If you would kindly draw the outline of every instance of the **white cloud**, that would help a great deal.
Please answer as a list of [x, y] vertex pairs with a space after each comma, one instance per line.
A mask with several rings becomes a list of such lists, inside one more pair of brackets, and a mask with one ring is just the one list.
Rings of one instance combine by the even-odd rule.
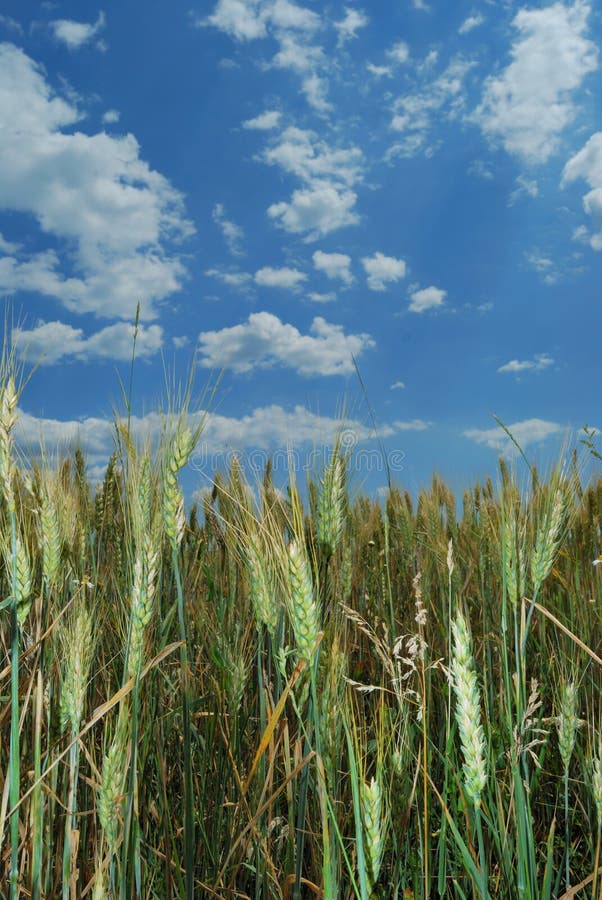
[[[409, 157], [414, 156], [425, 147], [430, 131], [434, 128], [435, 118], [438, 123], [443, 118], [452, 120], [458, 117], [465, 107], [465, 94], [464, 83], [467, 75], [476, 63], [457, 56], [449, 64], [440, 75], [434, 78], [430, 75], [431, 63], [423, 67], [419, 72], [424, 81], [423, 85], [405, 93], [394, 102], [391, 129], [406, 134], [406, 138], [390, 148], [388, 154], [389, 159], [395, 156]], [[426, 147], [427, 151], [432, 152], [432, 148]]]
[[421, 313], [430, 309], [441, 307], [444, 303], [447, 291], [431, 286], [423, 289], [412, 291], [410, 295], [411, 301], [409, 308], [410, 312]]
[[501, 373], [520, 374], [526, 372], [538, 372], [550, 367], [554, 363], [554, 359], [544, 352], [543, 354], [536, 354], [532, 360], [526, 360], [520, 361], [516, 359], [511, 360], [507, 363], [499, 367], [497, 371]]
[[263, 267], [256, 272], [254, 278], [256, 284], [265, 287], [272, 287], [290, 289], [298, 288], [301, 283], [307, 279], [307, 275], [301, 271], [287, 267], [276, 268], [268, 267]]
[[[594, 250], [602, 251], [602, 130], [592, 135], [582, 149], [571, 158], [564, 167], [562, 185], [568, 184], [578, 179], [584, 179], [589, 185], [591, 189], [583, 198], [584, 211], [593, 218], [594, 223], [601, 228], [589, 237], [589, 243]], [[581, 230], [578, 229], [578, 238], [585, 237], [586, 231], [581, 225]]]
[[338, 45], [342, 45], [349, 40], [357, 37], [357, 32], [359, 29], [368, 26], [369, 20], [363, 11], [350, 7], [345, 7], [345, 17], [340, 21], [333, 24], [338, 33]]
[[395, 421], [392, 426], [398, 431], [423, 431], [432, 426], [432, 422], [420, 419], [415, 419], [407, 421]]
[[[524, 449], [530, 445], [542, 442], [552, 436], [560, 434], [566, 430], [564, 425], [536, 418], [519, 421], [506, 426], [520, 446]], [[508, 453], [514, 450], [514, 446], [503, 429], [499, 426], [489, 429], [468, 429], [463, 432], [464, 436], [478, 443], [500, 452]]]
[[306, 233], [307, 239], [312, 240], [345, 226], [358, 223], [359, 218], [354, 209], [358, 197], [351, 188], [362, 179], [364, 164], [363, 154], [359, 148], [333, 148], [319, 139], [314, 132], [291, 127], [286, 129], [279, 137], [277, 141], [264, 152], [263, 159], [268, 164], [277, 165], [287, 173], [295, 175], [304, 187], [294, 191], [290, 200], [272, 204], [268, 209], [268, 215], [285, 230], [294, 233]]
[[394, 390], [405, 389], [406, 386], [404, 382], [400, 381], [396, 381], [390, 385], [390, 390]]
[[[373, 438], [373, 428], [358, 420], [320, 415], [300, 405], [287, 409], [278, 404], [254, 408], [248, 415], [232, 417], [202, 410], [190, 414], [189, 420], [192, 427], [204, 417], [204, 425], [198, 445], [191, 458], [190, 465], [196, 472], [213, 479], [216, 469], [225, 464], [221, 454], [249, 450], [264, 450], [271, 455], [281, 451], [273, 462], [287, 472], [289, 462], [305, 465], [308, 460], [296, 453], [298, 448], [309, 447], [312, 459], [322, 446], [330, 447], [343, 427], [356, 445]], [[19, 445], [34, 456], [43, 445], [46, 457], [56, 452], [60, 456], [79, 447], [84, 451], [90, 477], [102, 479], [106, 464], [115, 447], [115, 426], [113, 420], [97, 417], [84, 417], [80, 420], [61, 420], [34, 416], [19, 409], [15, 433]], [[164, 431], [166, 418], [158, 413], [152, 412], [143, 417], [131, 416], [129, 429], [135, 440], [155, 445]], [[387, 438], [403, 430], [404, 422], [379, 426], [379, 437]], [[255, 467], [262, 466], [268, 461], [254, 454], [248, 461]]]
[[523, 175], [516, 176], [515, 182], [517, 186], [510, 194], [507, 205], [511, 208], [521, 196], [527, 196], [534, 199], [538, 196], [539, 192], [537, 181], [534, 179], [529, 179]]
[[353, 370], [352, 357], [375, 345], [373, 339], [367, 334], [345, 335], [342, 326], [332, 325], [319, 316], [313, 319], [309, 334], [303, 334], [294, 326], [284, 323], [276, 316], [267, 312], [258, 312], [250, 315], [246, 323], [216, 331], [203, 332], [199, 336], [199, 346], [203, 355], [199, 364], [204, 367], [217, 369], [225, 367], [239, 373], [248, 372], [255, 368], [268, 368], [275, 365], [288, 366], [303, 376], [320, 375], [350, 374]]
[[489, 165], [482, 160], [476, 159], [471, 162], [467, 170], [467, 174], [485, 180], [494, 180], [494, 175]]
[[369, 72], [373, 75], [378, 78], [385, 77], [383, 76], [391, 77], [393, 73], [391, 67], [387, 66], [381, 66], [370, 63], [367, 63], [366, 67]]
[[247, 272], [230, 271], [216, 267], [205, 270], [205, 274], [209, 277], [215, 278], [230, 287], [239, 288], [246, 288], [252, 280], [252, 276]]
[[23, 33], [23, 28], [19, 22], [13, 18], [9, 16], [0, 14], [0, 25], [8, 30], [20, 35], [24, 34]]
[[364, 164], [362, 151], [356, 147], [341, 149], [333, 149], [324, 141], [319, 139], [315, 132], [294, 127], [289, 127], [279, 136], [278, 141], [265, 151], [262, 158], [270, 165], [277, 165], [286, 172], [294, 175], [304, 182], [312, 184], [326, 178], [335, 179], [351, 187], [361, 180]]
[[361, 261], [367, 275], [367, 283], [370, 290], [377, 291], [385, 291], [388, 283], [394, 283], [405, 277], [406, 273], [406, 264], [403, 260], [386, 256], [380, 252], [376, 252], [372, 257], [364, 257]]
[[393, 63], [398, 65], [405, 64], [409, 58], [409, 49], [407, 44], [402, 41], [397, 41], [387, 52], [387, 56]]
[[242, 228], [227, 218], [224, 207], [220, 202], [214, 206], [212, 213], [212, 219], [220, 229], [223, 237], [231, 254], [235, 256], [245, 255], [240, 243], [244, 240], [244, 232]]
[[119, 121], [120, 117], [120, 113], [116, 110], [110, 109], [103, 114], [102, 119], [103, 124], [115, 124]]
[[339, 279], [345, 284], [349, 286], [353, 283], [354, 279], [350, 269], [351, 259], [348, 255], [339, 253], [327, 253], [319, 250], [313, 253], [312, 259], [316, 270], [324, 272], [329, 279]]
[[57, 248], [29, 256], [15, 256], [0, 260], [0, 290], [36, 290], [60, 300], [72, 312], [130, 319], [140, 299], [143, 318], [155, 316], [159, 302], [180, 288], [185, 271], [179, 259], [166, 250], [167, 241], [180, 240], [194, 232], [191, 224], [184, 216], [183, 198], [166, 179], [140, 159], [140, 147], [132, 135], [112, 137], [103, 132], [91, 135], [71, 130], [81, 117], [74, 105], [54, 95], [41, 70], [23, 51], [10, 44], [0, 44], [0, 121], [7, 123], [0, 146], [0, 208], [32, 215], [43, 233], [51, 236]]
[[273, 37], [280, 47], [268, 66], [293, 70], [301, 77], [301, 88], [309, 104], [319, 112], [327, 112], [331, 107], [326, 98], [327, 86], [325, 74], [330, 69], [330, 62], [322, 48], [310, 42], [314, 35], [321, 27], [321, 20], [318, 14], [289, 0], [219, 0], [212, 14], [208, 17], [195, 20], [198, 27], [213, 26], [227, 33], [235, 40], [242, 42]]
[[458, 29], [460, 34], [464, 34], [469, 32], [483, 24], [485, 21], [484, 16], [479, 13], [474, 15], [468, 16], [463, 22]]
[[253, 130], [270, 130], [278, 127], [281, 116], [281, 112], [276, 110], [266, 110], [266, 111], [253, 118], [247, 120], [243, 122], [243, 128]]
[[539, 252], [534, 252], [526, 255], [527, 261], [530, 267], [534, 269], [537, 273], [541, 275], [546, 284], [551, 285], [557, 282], [560, 276], [560, 272], [553, 260], [545, 256]]
[[358, 197], [354, 192], [328, 182], [316, 182], [311, 188], [295, 190], [289, 202], [282, 201], [271, 205], [268, 209], [268, 215], [273, 219], [285, 230], [292, 233], [306, 233], [308, 241], [314, 240], [340, 228], [359, 223], [359, 217], [354, 209]]
[[556, 3], [542, 9], [520, 9], [512, 23], [519, 34], [511, 49], [512, 61], [500, 76], [492, 76], [486, 80], [482, 102], [476, 111], [475, 118], [488, 137], [500, 140], [507, 151], [518, 155], [531, 163], [544, 163], [557, 148], [560, 134], [574, 119], [576, 112], [574, 94], [588, 74], [597, 67], [598, 54], [596, 46], [586, 36], [591, 6], [583, 0], [576, 0], [571, 5]]
[[[56, 39], [63, 43], [71, 50], [75, 50], [94, 40], [101, 31], [105, 28], [106, 20], [104, 13], [101, 10], [95, 23], [84, 23], [63, 19], [50, 22], [50, 26]], [[100, 44], [100, 49], [104, 49], [104, 45]]]
[[[83, 329], [73, 327], [58, 321], [39, 324], [30, 330], [18, 327], [12, 330], [12, 341], [20, 356], [32, 363], [51, 365], [69, 358], [87, 361], [94, 359], [129, 360], [132, 356], [134, 337], [134, 326], [122, 322], [107, 327], [85, 338]], [[139, 325], [136, 337], [136, 357], [145, 358], [153, 355], [160, 350], [163, 343], [163, 329], [157, 325]]]
[[336, 300], [336, 293], [334, 292], [316, 293], [318, 292], [310, 292], [306, 297], [311, 301], [317, 303], [327, 303]]

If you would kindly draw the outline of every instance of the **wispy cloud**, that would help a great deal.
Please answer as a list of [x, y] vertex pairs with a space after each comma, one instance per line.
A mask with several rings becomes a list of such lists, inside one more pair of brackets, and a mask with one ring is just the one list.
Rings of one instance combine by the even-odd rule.
[[599, 51], [587, 35], [590, 5], [582, 0], [576, 0], [571, 4], [556, 3], [541, 9], [520, 9], [512, 23], [518, 35], [511, 49], [512, 61], [499, 76], [492, 76], [486, 80], [482, 101], [474, 117], [489, 138], [500, 141], [508, 152], [518, 155], [531, 163], [544, 163], [558, 147], [560, 133], [574, 120], [576, 112], [576, 92], [587, 75], [597, 68]]
[[465, 107], [465, 94], [464, 83], [467, 75], [476, 63], [459, 56], [452, 60], [440, 74], [434, 78], [430, 74], [430, 64], [419, 70], [420, 80], [414, 89], [406, 92], [394, 102], [391, 129], [405, 136], [391, 146], [386, 154], [388, 160], [398, 157], [412, 157], [421, 152], [432, 153], [432, 148], [427, 142], [436, 123], [443, 118], [451, 120], [457, 117]]
[[350, 374], [353, 370], [353, 358], [375, 345], [369, 334], [345, 334], [342, 326], [330, 324], [321, 317], [314, 318], [308, 334], [303, 334], [294, 326], [283, 322], [276, 316], [267, 312], [250, 314], [247, 322], [220, 330], [203, 332], [199, 336], [199, 347], [202, 353], [199, 365], [208, 368], [228, 368], [237, 373], [249, 372], [256, 368], [269, 368], [275, 366], [285, 366], [304, 376]]
[[280, 111], [276, 110], [267, 110], [255, 117], [244, 121], [243, 124], [243, 128], [250, 130], [256, 130], [265, 131], [274, 129], [278, 127], [282, 115]]
[[468, 16], [468, 17], [463, 21], [458, 30], [460, 34], [465, 34], [470, 32], [484, 23], [485, 19], [483, 15], [479, 13]]
[[213, 220], [219, 228], [231, 254], [235, 256], [245, 255], [242, 246], [242, 242], [244, 238], [244, 233], [243, 229], [232, 221], [228, 219], [223, 205], [219, 203], [214, 206], [212, 213]]
[[357, 32], [368, 25], [369, 19], [363, 11], [352, 7], [346, 7], [343, 19], [333, 24], [338, 34], [338, 41], [339, 47], [354, 38], [357, 38]]
[[516, 359], [511, 360], [498, 368], [498, 373], [522, 374], [528, 372], [539, 372], [548, 368], [554, 364], [554, 359], [546, 352], [541, 354], [536, 354], [532, 360], [524, 360], [520, 361]]
[[390, 390], [396, 390], [405, 389], [406, 385], [403, 381], [396, 381], [390, 385]]

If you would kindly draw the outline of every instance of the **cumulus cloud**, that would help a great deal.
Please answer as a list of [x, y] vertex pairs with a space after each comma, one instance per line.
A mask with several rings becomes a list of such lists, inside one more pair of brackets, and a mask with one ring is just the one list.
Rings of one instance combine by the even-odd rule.
[[369, 19], [363, 11], [350, 7], [345, 7], [345, 17], [340, 21], [333, 24], [338, 33], [338, 42], [339, 46], [356, 37], [359, 29], [367, 26]]
[[168, 242], [181, 240], [194, 232], [191, 223], [185, 218], [182, 195], [140, 158], [140, 148], [133, 135], [112, 137], [103, 132], [90, 136], [72, 128], [82, 116], [72, 103], [54, 94], [40, 68], [21, 49], [6, 43], [0, 45], [0, 123], [5, 123], [0, 148], [0, 207], [33, 216], [42, 231], [53, 239], [54, 249], [32, 255], [16, 254], [0, 260], [0, 291], [35, 290], [58, 299], [72, 312], [130, 319], [140, 299], [143, 318], [155, 317], [160, 302], [179, 289], [186, 271], [177, 256], [167, 250]]
[[239, 373], [248, 372], [255, 368], [269, 368], [276, 365], [290, 367], [303, 376], [347, 374], [353, 371], [352, 357], [360, 355], [364, 350], [375, 346], [373, 339], [367, 334], [345, 334], [342, 326], [330, 324], [321, 317], [314, 318], [308, 334], [303, 334], [294, 326], [283, 322], [276, 316], [267, 312], [250, 314], [247, 322], [217, 331], [202, 332], [199, 336], [199, 347], [202, 354], [200, 365], [207, 368], [228, 368]]
[[554, 359], [544, 352], [543, 354], [536, 354], [532, 360], [524, 360], [520, 361], [516, 359], [511, 360], [507, 363], [499, 367], [497, 371], [500, 373], [521, 374], [527, 372], [538, 372], [550, 367], [554, 363]]
[[348, 255], [339, 253], [326, 253], [319, 250], [313, 253], [312, 259], [316, 270], [324, 272], [327, 277], [331, 279], [338, 279], [348, 286], [352, 284], [354, 279], [350, 269], [351, 259]]
[[[71, 50], [76, 50], [93, 41], [98, 35], [105, 28], [106, 22], [105, 14], [101, 10], [95, 23], [84, 23], [65, 19], [55, 20], [50, 22], [50, 26], [56, 39], [64, 44]], [[101, 49], [105, 49], [104, 44], [100, 42], [96, 45]]]
[[[557, 436], [566, 430], [565, 426], [557, 423], [535, 418], [515, 422], [507, 426], [510, 432], [521, 447], [525, 448], [533, 444], [542, 442], [552, 436]], [[468, 429], [463, 432], [464, 436], [478, 443], [500, 452], [506, 453], [514, 451], [514, 445], [502, 427], [498, 426], [490, 429]]]
[[223, 205], [219, 203], [214, 206], [212, 213], [212, 219], [219, 228], [229, 250], [232, 255], [237, 256], [245, 255], [241, 245], [244, 238], [244, 233], [243, 229], [232, 221], [228, 219]]
[[[29, 362], [50, 365], [70, 359], [87, 361], [100, 359], [123, 360], [131, 360], [134, 338], [134, 326], [121, 322], [107, 327], [87, 337], [84, 336], [83, 329], [73, 327], [58, 321], [39, 324], [30, 330], [19, 327], [12, 329], [12, 341], [20, 356], [27, 358]], [[136, 336], [136, 356], [140, 358], [148, 358], [159, 351], [163, 343], [163, 329], [157, 325], [139, 325]]]
[[287, 267], [276, 268], [268, 267], [263, 267], [256, 272], [254, 278], [255, 282], [258, 286], [291, 289], [298, 288], [301, 283], [307, 279], [307, 275], [301, 271]]
[[404, 278], [406, 274], [406, 264], [403, 260], [392, 257], [388, 257], [380, 252], [376, 252], [372, 257], [363, 257], [362, 264], [367, 275], [367, 283], [370, 290], [377, 291], [385, 291], [388, 283], [394, 283]]
[[484, 16], [479, 13], [478, 14], [470, 15], [463, 21], [458, 30], [460, 34], [464, 34], [469, 32], [483, 24], [485, 21]]
[[595, 44], [586, 36], [591, 6], [583, 0], [576, 0], [571, 4], [556, 3], [541, 9], [521, 9], [512, 22], [518, 35], [511, 49], [512, 61], [499, 76], [492, 76], [486, 80], [482, 101], [474, 116], [487, 137], [500, 140], [507, 151], [518, 155], [530, 163], [544, 163], [557, 148], [560, 134], [574, 119], [576, 112], [575, 93], [587, 75], [597, 68], [598, 54]]
[[259, 130], [261, 131], [270, 130], [278, 127], [281, 116], [281, 112], [276, 110], [266, 110], [266, 111], [253, 118], [247, 120], [243, 122], [243, 128], [250, 130]]
[[359, 223], [359, 216], [354, 210], [357, 198], [356, 193], [325, 181], [304, 189], [295, 190], [289, 202], [283, 201], [271, 205], [268, 209], [268, 215], [283, 229], [292, 233], [305, 233], [308, 240], [311, 241], [343, 227]]
[[359, 148], [333, 148], [318, 138], [315, 132], [292, 127], [286, 129], [264, 153], [262, 157], [267, 164], [279, 166], [285, 173], [295, 175], [302, 183], [302, 187], [294, 191], [290, 200], [272, 204], [268, 209], [268, 215], [284, 230], [294, 233], [305, 233], [307, 240], [314, 240], [342, 227], [355, 224], [360, 220], [355, 210], [357, 195], [352, 188], [362, 179], [364, 165], [363, 154]]
[[412, 291], [410, 294], [411, 300], [409, 310], [416, 313], [421, 313], [427, 310], [441, 307], [444, 303], [447, 291], [431, 286], [426, 288]]
[[570, 159], [565, 166], [562, 181], [563, 186], [578, 179], [582, 179], [588, 183], [591, 189], [583, 198], [583, 206], [585, 211], [592, 219], [597, 229], [588, 237], [582, 225], [579, 231], [579, 238], [587, 237], [591, 246], [594, 250], [602, 250], [602, 131], [593, 134], [581, 150]]

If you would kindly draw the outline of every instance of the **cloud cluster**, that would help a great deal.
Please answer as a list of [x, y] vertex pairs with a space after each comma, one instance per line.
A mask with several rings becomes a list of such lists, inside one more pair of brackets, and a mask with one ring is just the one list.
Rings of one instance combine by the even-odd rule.
[[367, 334], [345, 334], [342, 326], [330, 324], [321, 317], [314, 318], [308, 334], [303, 334], [294, 326], [283, 322], [276, 316], [267, 312], [250, 314], [247, 322], [215, 331], [202, 332], [199, 336], [199, 348], [202, 354], [199, 365], [212, 369], [228, 368], [237, 373], [277, 366], [285, 366], [293, 369], [301, 376], [350, 374], [353, 370], [353, 357], [359, 356], [364, 350], [374, 347], [374, 340]]
[[[51, 365], [71, 359], [86, 361], [102, 359], [121, 360], [131, 360], [134, 340], [134, 326], [121, 322], [107, 327], [85, 338], [83, 329], [73, 327], [58, 321], [46, 323], [42, 322], [30, 330], [19, 327], [12, 329], [12, 342], [19, 355], [34, 364]], [[136, 337], [136, 357], [147, 358], [160, 351], [163, 343], [163, 329], [157, 325], [139, 325]]]
[[265, 152], [262, 157], [266, 163], [277, 166], [300, 180], [302, 187], [294, 191], [289, 201], [274, 203], [267, 210], [269, 216], [284, 230], [293, 233], [305, 234], [308, 240], [314, 240], [342, 227], [355, 224], [360, 220], [355, 210], [357, 196], [353, 188], [362, 179], [364, 163], [362, 152], [358, 147], [332, 148], [312, 131], [291, 127], [285, 129]]
[[[195, 24], [200, 27], [212, 26], [226, 33], [239, 43], [270, 38], [276, 41], [278, 49], [268, 66], [275, 68], [287, 69], [299, 75], [301, 80], [301, 89], [310, 105], [322, 114], [331, 108], [327, 96], [327, 85], [325, 74], [329, 67], [329, 60], [321, 47], [314, 42], [315, 35], [322, 27], [321, 17], [314, 11], [288, 0], [218, 0], [213, 12], [208, 17], [197, 19]], [[361, 26], [353, 16], [342, 21], [343, 33], [351, 33]]]
[[139, 299], [145, 319], [156, 315], [159, 302], [180, 288], [185, 271], [178, 257], [167, 250], [168, 243], [188, 237], [194, 230], [184, 214], [183, 198], [162, 175], [150, 168], [140, 157], [140, 149], [133, 135], [112, 137], [103, 132], [91, 136], [73, 129], [82, 116], [72, 103], [54, 94], [41, 68], [18, 47], [0, 43], [0, 122], [5, 124], [0, 149], [0, 207], [33, 216], [43, 234], [50, 236], [60, 247], [32, 254], [17, 252], [0, 258], [0, 291], [34, 290], [60, 300], [71, 312], [130, 319]]
[[564, 168], [562, 184], [567, 184], [579, 179], [585, 180], [589, 185], [591, 189], [583, 198], [583, 206], [585, 211], [593, 220], [596, 229], [588, 236], [589, 243], [594, 250], [602, 251], [602, 130], [592, 135], [582, 149], [569, 160]]
[[485, 83], [482, 101], [475, 114], [475, 118], [487, 136], [501, 141], [506, 150], [521, 157], [528, 163], [544, 163], [557, 148], [560, 134], [573, 121], [576, 111], [574, 94], [588, 74], [597, 68], [598, 52], [594, 43], [586, 36], [591, 6], [583, 0], [576, 0], [571, 4], [556, 3], [540, 9], [520, 9], [512, 23], [519, 34], [511, 48], [512, 61], [499, 76], [491, 76]]
[[[418, 69], [419, 82], [415, 88], [406, 92], [394, 101], [391, 129], [404, 135], [388, 149], [386, 158], [390, 160], [399, 157], [412, 157], [420, 153], [432, 154], [432, 149], [427, 142], [435, 123], [435, 118], [439, 121], [443, 118], [451, 120], [457, 118], [465, 107], [465, 78], [475, 63], [456, 56], [436, 78], [430, 76], [430, 65], [425, 64]], [[436, 62], [436, 53], [432, 62]]]

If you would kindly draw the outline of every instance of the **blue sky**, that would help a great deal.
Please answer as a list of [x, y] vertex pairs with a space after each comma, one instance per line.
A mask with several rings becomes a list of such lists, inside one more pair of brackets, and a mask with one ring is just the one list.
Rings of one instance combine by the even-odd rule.
[[78, 438], [87, 450], [92, 472], [98, 474], [111, 447], [112, 406], [120, 403], [118, 375], [127, 382], [136, 304], [142, 303], [134, 389], [134, 423], [141, 434], [159, 428], [158, 404], [165, 393], [165, 370], [184, 376], [196, 351], [199, 387], [223, 370], [206, 428], [204, 453], [210, 461], [237, 450], [257, 460], [292, 443], [302, 454], [331, 440], [341, 408], [346, 410], [348, 438], [365, 455], [357, 480], [369, 491], [384, 485], [384, 472], [374, 461], [374, 420], [397, 482], [415, 491], [437, 471], [459, 489], [494, 469], [508, 443], [492, 416], [500, 416], [534, 460], [552, 460], [567, 430], [599, 424], [602, 227], [602, 14], [593, 3], [445, 2], [413, 0], [366, 3], [279, 0], [222, 0], [199, 3], [33, 3], [7, 0], [0, 18], [0, 289], [14, 324], [12, 339], [24, 360], [41, 362], [22, 399], [21, 438], [26, 443], [42, 433], [48, 446]]

